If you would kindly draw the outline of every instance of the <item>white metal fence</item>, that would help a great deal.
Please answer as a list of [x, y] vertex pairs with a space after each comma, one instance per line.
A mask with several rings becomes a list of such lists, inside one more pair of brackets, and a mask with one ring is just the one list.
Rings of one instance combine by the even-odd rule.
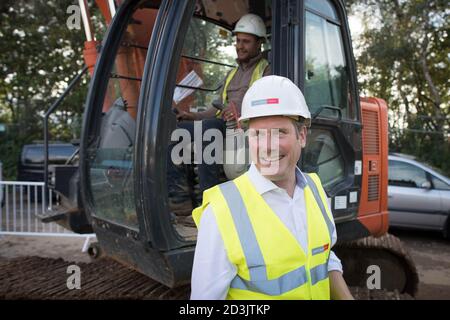
[[43, 182], [27, 182], [5, 181], [0, 181], [0, 193], [2, 194], [0, 208], [0, 235], [37, 236], [72, 237], [82, 237], [86, 238], [82, 249], [83, 253], [87, 251], [90, 241], [95, 238], [95, 234], [76, 234], [62, 227], [54, 222], [42, 223], [38, 216], [43, 215], [49, 210], [58, 212], [59, 206], [58, 200], [54, 195], [51, 189], [49, 189], [47, 205], [45, 200], [45, 187]]

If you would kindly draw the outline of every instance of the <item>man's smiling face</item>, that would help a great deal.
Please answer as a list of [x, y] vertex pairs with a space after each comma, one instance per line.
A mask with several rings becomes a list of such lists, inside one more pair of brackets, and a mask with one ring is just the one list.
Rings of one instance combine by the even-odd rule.
[[261, 49], [261, 41], [255, 36], [251, 34], [241, 33], [236, 33], [236, 44], [235, 44], [238, 61], [242, 63], [246, 63], [252, 58], [256, 56], [260, 53]]
[[269, 117], [262, 117], [251, 119], [249, 125], [249, 142], [252, 159], [261, 174], [272, 181], [278, 181], [283, 180], [292, 175], [295, 171], [296, 166], [301, 154], [301, 149], [305, 146], [307, 130], [304, 126], [300, 129], [296, 129], [296, 126], [291, 118], [283, 116], [271, 116]]

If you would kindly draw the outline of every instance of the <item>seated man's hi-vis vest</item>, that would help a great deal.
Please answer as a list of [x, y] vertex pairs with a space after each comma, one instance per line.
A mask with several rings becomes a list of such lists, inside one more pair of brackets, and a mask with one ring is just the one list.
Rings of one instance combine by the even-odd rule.
[[212, 187], [204, 192], [202, 205], [193, 211], [193, 216], [196, 226], [200, 225], [201, 215], [209, 203], [212, 207], [221, 236], [230, 262], [237, 266], [237, 275], [230, 284], [227, 299], [317, 299], [326, 300], [330, 299], [330, 290], [328, 274], [328, 262], [334, 225], [333, 217], [327, 206], [327, 199], [319, 178], [316, 174], [305, 174], [307, 184], [304, 188], [305, 203], [307, 216], [308, 252], [304, 252], [301, 246], [296, 239], [257, 191], [246, 173], [234, 180]]
[[[264, 72], [269, 63], [266, 59], [262, 58], [261, 58], [256, 65], [253, 71], [251, 79], [249, 85], [250, 88], [254, 82], [262, 78], [264, 74]], [[222, 93], [222, 101], [223, 105], [227, 105], [228, 103], [228, 95], [227, 91], [230, 84], [235, 75], [238, 70], [238, 66], [229, 73], [225, 81]], [[216, 117], [220, 118], [221, 116], [221, 110], [217, 110]]]

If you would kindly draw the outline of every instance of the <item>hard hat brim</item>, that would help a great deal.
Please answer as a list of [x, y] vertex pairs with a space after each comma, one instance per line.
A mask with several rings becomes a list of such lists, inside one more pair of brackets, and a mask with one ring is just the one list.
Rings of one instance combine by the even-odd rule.
[[267, 39], [267, 35], [263, 35], [263, 36], [253, 33], [242, 31], [237, 30], [233, 30], [232, 33], [233, 37], [234, 36], [238, 33], [240, 33], [252, 35], [258, 37], [256, 38], [260, 38]]
[[259, 118], [268, 117], [283, 116], [291, 118], [292, 118], [296, 117], [298, 121], [300, 119], [298, 118], [303, 118], [305, 122], [305, 126], [309, 128], [311, 125], [311, 120], [310, 118], [306, 118], [297, 114], [281, 114], [283, 115], [278, 114], [275, 114], [271, 115], [263, 115], [255, 117], [241, 117], [237, 120], [240, 122], [247, 122], [252, 119]]

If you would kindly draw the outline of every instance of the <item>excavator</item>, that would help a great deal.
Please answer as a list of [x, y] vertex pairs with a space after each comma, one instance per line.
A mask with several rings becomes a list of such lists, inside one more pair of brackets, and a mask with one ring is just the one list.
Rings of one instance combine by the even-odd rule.
[[336, 0], [96, 0], [95, 4], [108, 29], [99, 42], [96, 38], [87, 1], [79, 1], [86, 40], [84, 49], [85, 69], [91, 76], [85, 107], [78, 154], [64, 165], [46, 166], [46, 185], [61, 197], [60, 210], [46, 212], [43, 221], [54, 221], [77, 233], [96, 233], [97, 241], [89, 250], [92, 256], [105, 255], [170, 288], [175, 288], [189, 284], [196, 241], [196, 228], [188, 222], [189, 214], [200, 202], [195, 164], [183, 165], [188, 178], [180, 189], [186, 191], [192, 204], [175, 209], [168, 188], [167, 162], [170, 156], [168, 149], [177, 124], [176, 111], [200, 111], [211, 105], [217, 98], [225, 76], [236, 65], [232, 31], [236, 22], [245, 14], [253, 13], [262, 17], [269, 32], [262, 52], [269, 62], [272, 74], [289, 77], [302, 91], [313, 116], [307, 144], [298, 165], [303, 172], [317, 172], [329, 198], [337, 229], [338, 241], [334, 249], [344, 266], [344, 277], [350, 286], [366, 287], [371, 268], [376, 265], [381, 272], [381, 289], [415, 295], [418, 287], [418, 273], [407, 251], [399, 240], [388, 233], [389, 223], [387, 205], [388, 163], [388, 105], [381, 98], [359, 97], [356, 67], [344, 1]]

